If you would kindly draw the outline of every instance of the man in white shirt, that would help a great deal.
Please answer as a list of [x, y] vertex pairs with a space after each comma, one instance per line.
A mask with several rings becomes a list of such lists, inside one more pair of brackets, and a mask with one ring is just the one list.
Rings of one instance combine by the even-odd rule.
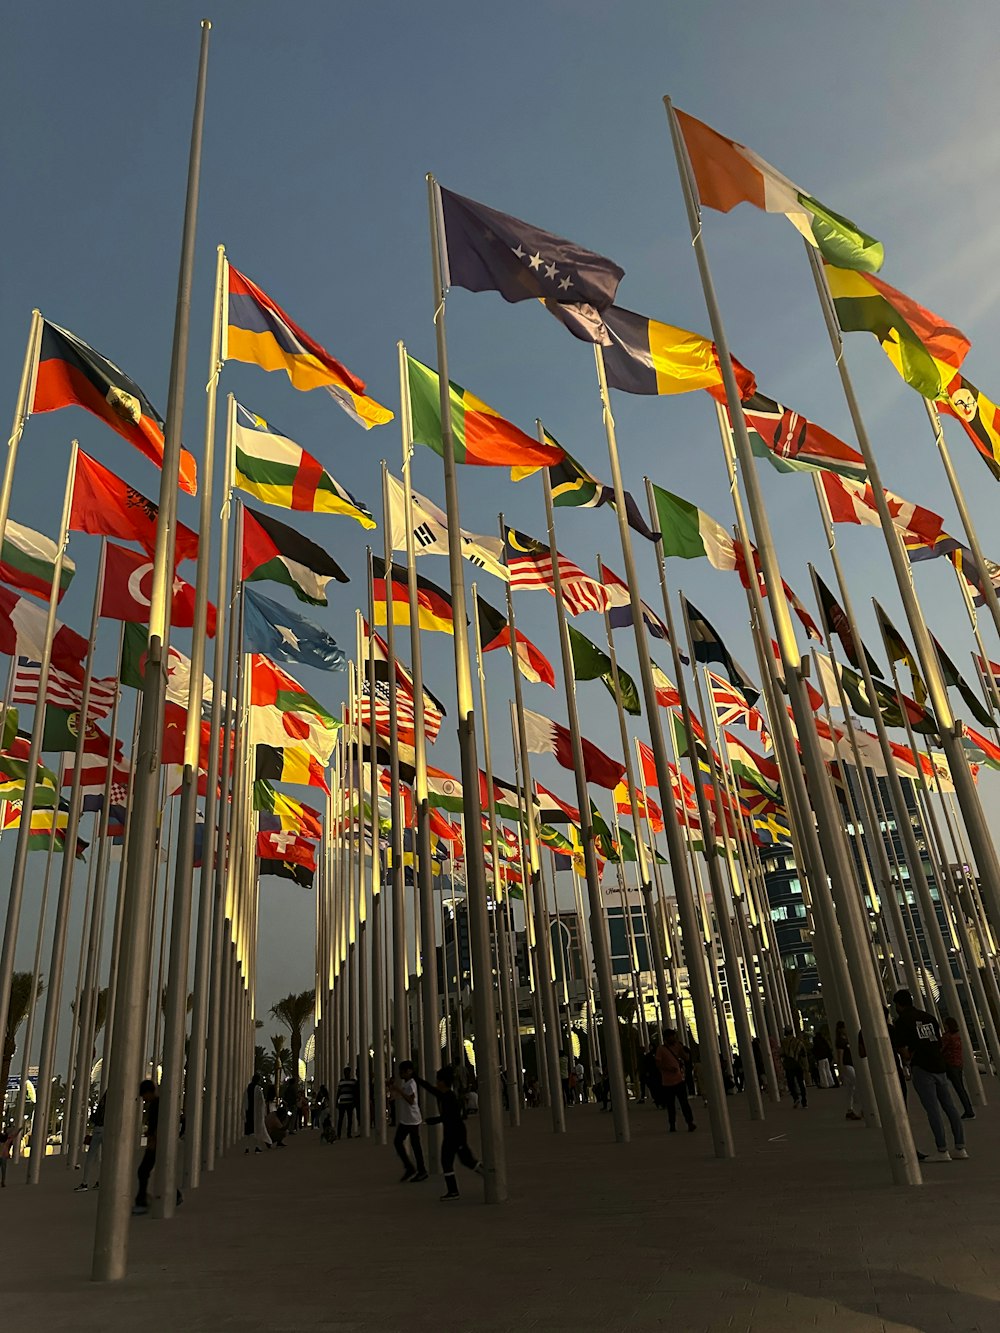
[[[417, 1098], [417, 1088], [412, 1062], [404, 1061], [399, 1066], [397, 1080], [390, 1089], [390, 1094], [396, 1101], [396, 1118], [397, 1124], [394, 1140], [394, 1147], [405, 1167], [401, 1182], [420, 1182], [428, 1179], [420, 1139], [420, 1128], [422, 1117]], [[411, 1160], [407, 1148], [408, 1139], [412, 1144], [416, 1166]]]

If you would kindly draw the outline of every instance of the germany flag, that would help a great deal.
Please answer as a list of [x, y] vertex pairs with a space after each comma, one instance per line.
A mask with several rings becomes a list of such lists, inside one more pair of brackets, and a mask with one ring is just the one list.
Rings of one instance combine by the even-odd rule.
[[[163, 420], [152, 406], [140, 387], [119, 368], [70, 332], [46, 320], [43, 324], [31, 412], [40, 413], [77, 405], [96, 415], [158, 467], [162, 467], [164, 447]], [[180, 487], [191, 495], [197, 492], [195, 459], [187, 450], [181, 449]]]
[[[421, 629], [454, 634], [453, 608], [450, 594], [418, 574], [417, 578], [418, 624]], [[391, 567], [391, 586], [393, 623], [397, 625], [410, 625], [410, 615], [407, 566], [395, 561]], [[372, 556], [373, 572], [374, 621], [376, 625], [386, 625], [388, 616], [386, 567], [383, 559]]]

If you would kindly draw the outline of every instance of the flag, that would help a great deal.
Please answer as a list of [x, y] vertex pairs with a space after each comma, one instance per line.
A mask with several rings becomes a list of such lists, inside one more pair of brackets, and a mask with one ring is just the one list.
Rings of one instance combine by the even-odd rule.
[[921, 706], [925, 706], [928, 696], [928, 691], [920, 673], [919, 665], [915, 656], [894, 626], [879, 603], [875, 600], [874, 608], [891, 663], [900, 662], [905, 665], [910, 674], [915, 699]]
[[[54, 665], [50, 665], [46, 695], [46, 704], [58, 708], [78, 710], [82, 707], [83, 689], [82, 681]], [[11, 697], [14, 704], [36, 705], [38, 701], [41, 667], [40, 662], [24, 656], [18, 656]], [[118, 693], [118, 683], [116, 677], [102, 678], [91, 677], [88, 717], [101, 721], [111, 712]], [[8, 710], [8, 715], [17, 715]]]
[[354, 498], [305, 450], [270, 426], [264, 419], [237, 403], [234, 430], [235, 448], [234, 484], [256, 498], [275, 507], [300, 511], [343, 515], [354, 518], [366, 529], [375, 528], [375, 522], [367, 508]]
[[[509, 466], [513, 468], [533, 470], [559, 462], [563, 452], [556, 446], [541, 443], [506, 420], [494, 409], [458, 384], [449, 382], [455, 463], [484, 466]], [[411, 401], [413, 442], [426, 445], [443, 457], [443, 449], [439, 376], [435, 371], [407, 355], [408, 382]]]
[[474, 292], [497, 291], [510, 303], [539, 298], [551, 307], [566, 308], [567, 326], [580, 337], [593, 342], [600, 341], [600, 312], [612, 303], [624, 270], [607, 258], [521, 220], [439, 187], [447, 255], [445, 286], [458, 286]]
[[946, 685], [957, 689], [966, 706], [980, 724], [987, 727], [994, 727], [996, 722], [992, 714], [983, 704], [961, 675], [955, 665], [936, 638], [933, 639]]
[[[5, 526], [0, 561], [0, 581], [20, 590], [30, 593], [46, 602], [50, 599], [58, 552], [55, 541], [8, 518]], [[68, 553], [64, 551], [61, 569], [58, 601], [61, 601], [74, 576], [76, 567]]]
[[268, 813], [290, 822], [282, 827], [293, 827], [305, 836], [319, 838], [322, 833], [321, 817], [318, 811], [303, 803], [276, 791], [266, 779], [256, 779], [253, 788], [253, 807], [255, 811]]
[[[601, 679], [612, 696], [616, 698], [616, 692], [610, 657], [573, 627], [569, 626], [569, 635], [572, 654], [574, 678], [579, 681]], [[641, 715], [641, 708], [634, 680], [619, 666], [617, 670], [619, 690], [617, 694], [625, 711], [633, 715]]]
[[902, 378], [926, 398], [940, 398], [953, 380], [971, 345], [963, 333], [880, 279], [828, 265], [825, 271], [838, 320], [842, 331], [867, 331], [873, 333]]
[[[820, 477], [830, 508], [833, 521], [878, 526], [880, 522], [871, 483], [860, 483], [825, 472]], [[943, 530], [943, 517], [919, 505], [904, 500], [888, 491], [884, 492], [893, 523], [905, 540], [932, 548]]]
[[[428, 554], [448, 555], [449, 551], [447, 517], [440, 508], [410, 488], [414, 549], [415, 555]], [[510, 577], [502, 559], [503, 544], [501, 539], [472, 533], [460, 528], [462, 555], [472, 564], [505, 581]], [[407, 544], [405, 498], [403, 483], [391, 473], [387, 473], [390, 539], [393, 550], [406, 550]]]
[[255, 750], [255, 778], [298, 785], [315, 786], [329, 793], [329, 787], [325, 777], [323, 764], [306, 749], [291, 744], [279, 747], [257, 743]]
[[[602, 580], [608, 595], [608, 613], [612, 628], [628, 628], [633, 626], [630, 592], [626, 581], [616, 574], [602, 561], [601, 570]], [[666, 624], [645, 602], [641, 601], [642, 618], [648, 633], [660, 640], [669, 641], [669, 634]], [[681, 652], [681, 660], [687, 665], [688, 658]]]
[[[40, 661], [44, 654], [46, 636], [47, 614], [45, 609], [0, 585], [0, 653], [9, 656], [21, 655]], [[73, 679], [83, 681], [83, 662], [89, 651], [88, 640], [56, 619], [54, 629], [51, 652], [51, 663]]]
[[348, 576], [324, 549], [287, 525], [270, 516], [244, 505], [242, 510], [243, 536], [241, 574], [243, 581], [273, 581], [290, 587], [299, 600], [314, 605], [328, 605], [326, 587], [331, 578], [342, 583], [350, 582]]
[[327, 631], [298, 613], [277, 603], [251, 588], [244, 588], [244, 647], [253, 652], [264, 653], [274, 660], [313, 667], [322, 670], [344, 670], [346, 665], [346, 656]]
[[742, 691], [736, 686], [711, 671], [707, 671], [712, 698], [718, 722], [725, 727], [737, 721], [766, 739], [767, 731], [765, 720], [758, 710], [750, 705]]
[[674, 107], [674, 113], [686, 146], [700, 201], [705, 206], [726, 213], [742, 202], [747, 202], [766, 212], [784, 214], [800, 234], [828, 260], [848, 269], [877, 273], [885, 258], [882, 244], [859, 229], [851, 220], [836, 213], [802, 190], [752, 150], [720, 133], [686, 113]]
[[[478, 621], [483, 654], [505, 646], [510, 652], [510, 633], [508, 621], [502, 614], [477, 596]], [[522, 677], [532, 683], [545, 683], [551, 687], [555, 687], [554, 671], [550, 663], [540, 651], [520, 630], [516, 630], [517, 653]]]
[[[648, 819], [653, 832], [658, 833], [664, 830], [662, 811], [643, 791], [636, 789], [635, 794], [636, 813]], [[615, 789], [613, 795], [616, 811], [620, 815], [632, 816], [633, 812], [633, 805], [628, 785], [623, 780]]]
[[535, 782], [537, 811], [538, 819], [544, 824], [551, 824], [580, 823], [580, 815], [579, 810], [567, 803], [539, 783]]
[[[126, 622], [122, 652], [120, 678], [122, 684], [137, 689], [142, 689], [148, 646], [148, 634], [142, 626], [134, 622]], [[186, 710], [190, 699], [191, 660], [171, 644], [168, 654], [166, 668], [166, 700]], [[213, 681], [204, 673], [202, 679], [202, 701], [210, 703], [213, 693]]]
[[232, 359], [257, 365], [267, 371], [284, 370], [294, 388], [305, 391], [324, 387], [347, 414], [367, 429], [393, 420], [393, 413], [365, 395], [365, 384], [306, 333], [263, 291], [230, 264], [227, 268], [228, 316], [222, 360]]
[[[616, 509], [615, 495], [613, 487], [598, 481], [576, 460], [565, 452], [562, 461], [550, 467], [549, 472], [553, 505], [559, 507], [596, 508], [607, 504]], [[625, 491], [626, 514], [628, 525], [648, 540], [655, 541], [657, 536], [650, 528], [633, 496]], [[555, 439], [546, 432], [546, 439], [556, 445]]]
[[948, 386], [938, 401], [942, 411], [958, 420], [996, 480], [1000, 480], [1000, 408], [963, 376], [959, 374]]
[[[369, 656], [369, 641], [374, 650], [375, 691], [374, 730], [386, 738], [390, 732], [389, 654], [386, 642], [363, 623], [362, 662], [367, 663]], [[415, 745], [415, 688], [412, 676], [397, 656], [395, 663], [397, 725], [399, 742], [409, 746]], [[424, 728], [426, 740], [430, 743], [436, 741], [446, 711], [442, 703], [424, 686]], [[367, 666], [362, 665], [362, 697], [359, 722], [364, 727], [372, 727], [370, 689]]]
[[848, 659], [855, 668], [861, 670], [861, 653], [864, 653], [871, 674], [876, 677], [881, 677], [882, 673], [878, 665], [861, 640], [856, 637], [847, 614], [837, 601], [824, 581], [817, 574], [816, 583], [819, 600], [824, 617], [831, 633], [837, 636]]
[[[417, 596], [418, 624], [421, 629], [454, 634], [453, 606], [450, 593], [418, 574], [416, 578]], [[390, 580], [391, 584], [393, 624], [398, 625], [410, 625], [410, 613], [408, 582], [408, 568], [395, 561], [391, 566]], [[386, 569], [384, 560], [377, 556], [372, 556], [373, 577], [374, 619], [377, 625], [386, 625], [388, 613]]]
[[428, 800], [430, 805], [460, 814], [464, 809], [462, 784], [456, 778], [444, 771], [432, 766], [427, 765]]
[[[836, 668], [853, 709], [862, 716], [874, 717], [874, 705], [869, 700], [864, 681], [856, 672], [838, 663]], [[878, 680], [873, 680], [876, 697], [876, 703], [887, 726], [902, 727], [904, 723], [896, 690]], [[913, 730], [922, 734], [936, 735], [938, 731], [936, 720], [924, 707], [900, 692], [906, 715]]]
[[[817, 642], [823, 642], [823, 635], [805, 606], [783, 578], [781, 582], [786, 600], [804, 628], [808, 637]], [[737, 572], [744, 587], [750, 589], [750, 576], [742, 541], [737, 540], [733, 542]], [[751, 542], [750, 547], [759, 591], [762, 598], [768, 596], [768, 589], [763, 573], [759, 551]]]
[[[572, 742], [569, 730], [557, 723], [536, 713], [524, 709], [523, 718], [525, 737], [528, 750], [535, 753], [551, 753], [564, 768], [573, 770]], [[581, 738], [586, 781], [613, 790], [621, 779], [625, 771], [625, 766], [612, 759], [591, 742]]]
[[335, 744], [335, 734], [340, 724], [298, 682], [265, 656], [254, 653], [251, 658], [250, 683], [250, 728], [255, 743], [281, 747], [287, 744], [306, 749], [326, 765]]
[[[64, 852], [68, 815], [64, 810], [32, 808], [30, 815], [30, 828], [27, 846], [29, 851], [48, 851], [51, 844], [55, 852]], [[22, 812], [22, 802], [9, 800], [6, 804], [3, 820], [3, 829], [16, 829], [20, 827]], [[89, 844], [77, 838], [76, 858], [82, 860]]]
[[596, 853], [606, 861], [620, 865], [621, 857], [618, 850], [618, 846], [610, 828], [592, 799], [590, 803], [591, 827]]
[[307, 838], [288, 830], [281, 830], [277, 832], [257, 832], [257, 854], [262, 860], [269, 861], [274, 860], [300, 865], [311, 871], [316, 871], [315, 844]]
[[720, 524], [688, 501], [653, 484], [652, 490], [658, 521], [664, 556], [678, 556], [685, 559], [706, 557], [715, 568], [722, 570], [732, 570], [737, 567], [733, 539]]
[[258, 872], [260, 876], [272, 876], [290, 879], [303, 888], [312, 890], [314, 882], [314, 871], [288, 860], [275, 859], [260, 857], [258, 861]]
[[[158, 506], [81, 450], [78, 454], [69, 526], [71, 530], [137, 542], [151, 555], [155, 552]], [[176, 527], [174, 563], [198, 557], [198, 534], [178, 521]]]
[[844, 442], [791, 409], [758, 392], [741, 403], [752, 452], [758, 457], [765, 458], [780, 472], [828, 470], [864, 483], [867, 477], [867, 469], [863, 456]]
[[[104, 792], [108, 774], [108, 763], [112, 763], [110, 798], [110, 805], [114, 807], [124, 807], [127, 801], [132, 775], [128, 761], [111, 761], [107, 758], [93, 757], [84, 752], [79, 775], [79, 784], [83, 797], [83, 809], [97, 812], [102, 809]], [[71, 786], [75, 779], [75, 764], [71, 761], [63, 766], [62, 787]]]
[[[157, 467], [162, 467], [164, 446], [163, 421], [137, 384], [115, 365], [70, 332], [46, 320], [42, 324], [42, 332], [31, 413], [40, 413], [75, 405], [91, 412], [136, 448]], [[181, 448], [179, 483], [181, 488], [192, 495], [197, 491], [195, 462], [191, 454]]]
[[[153, 560], [145, 553], [136, 553], [109, 541], [106, 547], [106, 557], [100, 603], [100, 616], [107, 618], [149, 624], [153, 569]], [[193, 627], [195, 611], [195, 587], [175, 574], [173, 578], [171, 624], [176, 627]], [[215, 636], [217, 618], [216, 607], [209, 602], [206, 609], [206, 632], [210, 638]]]
[[718, 663], [725, 672], [730, 681], [740, 689], [750, 704], [755, 705], [761, 694], [753, 685], [746, 673], [736, 662], [712, 626], [686, 597], [684, 601], [689, 622], [694, 649], [695, 660], [702, 663]]
[[[62, 752], [75, 751], [80, 730], [81, 716], [78, 709], [55, 708], [50, 705], [46, 708], [41, 749], [47, 752]], [[85, 731], [84, 751], [87, 755], [107, 760], [111, 753], [111, 737], [92, 720], [88, 720]], [[120, 759], [122, 755], [122, 742], [115, 741], [115, 758]]]
[[650, 659], [650, 663], [657, 704], [662, 707], [669, 708], [680, 707], [680, 699], [677, 687], [666, 675], [658, 665]]
[[[14, 796], [23, 795], [29, 770], [30, 742], [28, 736], [14, 736], [0, 754], [0, 798], [7, 800]], [[35, 807], [54, 807], [57, 802], [57, 775], [39, 761], [36, 767], [35, 791], [33, 801]], [[8, 715], [16, 716], [16, 710], [9, 710]]]
[[[512, 589], [546, 589], [554, 596], [552, 548], [514, 529], [507, 529], [504, 545], [504, 559], [509, 571]], [[562, 555], [557, 553], [564, 602], [570, 614], [577, 615], [587, 611], [602, 611], [608, 604], [608, 595], [604, 586]]]
[[[602, 349], [608, 386], [622, 391], [642, 395], [670, 395], [723, 386], [723, 380], [718, 350], [712, 341], [690, 331], [656, 321], [621, 307], [613, 306], [604, 312], [603, 319], [610, 343]], [[755, 377], [733, 357], [732, 363], [741, 399], [750, 397], [755, 392]]]

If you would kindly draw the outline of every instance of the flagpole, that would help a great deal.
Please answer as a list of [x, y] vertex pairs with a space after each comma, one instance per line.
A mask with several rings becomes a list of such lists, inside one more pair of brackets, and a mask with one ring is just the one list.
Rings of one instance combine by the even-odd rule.
[[[851, 380], [839, 327], [822, 264], [807, 244], [809, 262], [859, 448], [864, 458], [871, 488], [918, 660], [926, 682], [934, 714], [939, 724], [942, 747], [946, 755], [995, 928], [1000, 926], [1000, 861], [969, 768], [960, 737], [962, 729], [953, 712], [932, 638], [918, 606], [908, 559], [903, 549], [889, 511], [878, 467]], [[982, 571], [989, 583], [988, 568], [981, 566]]]
[[477, 1055], [482, 1148], [486, 1203], [501, 1203], [507, 1198], [507, 1172], [492, 986], [485, 984], [490, 975], [489, 918], [485, 877], [473, 695], [467, 629], [465, 585], [462, 561], [460, 517], [451, 408], [445, 316], [447, 264], [438, 186], [432, 174], [427, 177], [431, 237], [434, 313], [440, 396], [443, 464], [453, 618], [459, 741], [467, 843], [465, 847], [471, 958], [480, 982], [472, 998], [479, 1048]]
[[[665, 893], [658, 859], [659, 855], [648, 807], [644, 782], [641, 797], [641, 810], [652, 855], [652, 872], [656, 887], [656, 909], [654, 919], [658, 921], [658, 945], [657, 952], [662, 967], [664, 950], [670, 967], [670, 986], [667, 992], [668, 1002], [661, 1015], [661, 1034], [670, 1026], [669, 1009], [669, 995], [674, 996], [675, 1018], [683, 1013], [680, 998], [680, 985], [676, 954], [669, 926], [665, 900]], [[635, 736], [636, 760], [642, 773], [642, 764], [639, 738]], [[676, 817], [676, 807], [672, 798], [669, 813]], [[666, 802], [663, 808], [664, 825], [668, 816]], [[683, 1033], [683, 1022], [679, 1020], [678, 1032]]]
[[[112, 1044], [114, 1020], [114, 1001], [117, 988], [122, 937], [123, 911], [123, 874], [129, 836], [129, 824], [128, 820], [132, 798], [132, 775], [130, 770], [129, 783], [125, 806], [125, 820], [121, 855], [116, 883], [115, 900], [115, 913], [108, 973], [108, 986], [102, 1055], [102, 1065], [100, 1090], [102, 1095], [106, 1092], [110, 1050]], [[129, 755], [134, 755], [138, 734], [139, 710], [134, 709], [132, 739]], [[116, 675], [121, 679], [121, 664]]]
[[[625, 774], [632, 814], [632, 823], [636, 842], [641, 895], [645, 900], [652, 916], [652, 883], [641, 830], [638, 792], [620, 689], [618, 666], [608, 609], [605, 605], [603, 615], [621, 743], [626, 770]], [[661, 1033], [668, 1025], [668, 988], [662, 950], [658, 948], [653, 952], [660, 1016]], [[604, 568], [600, 555], [597, 555], [599, 579], [604, 583]]]
[[145, 936], [149, 922], [156, 789], [165, 692], [165, 664], [169, 645], [170, 599], [174, 566], [175, 519], [188, 348], [210, 22], [203, 20], [195, 105], [192, 130], [161, 477], [146, 670], [143, 681], [138, 762], [134, 774], [135, 791], [131, 816], [141, 834], [132, 843], [125, 873], [124, 937], [134, 944], [122, 954], [123, 976], [117, 992], [117, 1037], [110, 1070], [106, 1140], [96, 1228], [92, 1275], [94, 1280], [118, 1280], [126, 1275], [133, 1150], [138, 1107], [136, 1099], [142, 1060], [140, 1020], [147, 983], [141, 950], [133, 946]]
[[[351, 864], [347, 969], [349, 994], [350, 1066], [355, 1076], [360, 1078], [362, 1047], [360, 1031], [360, 995], [358, 981], [358, 925], [359, 895], [362, 877], [360, 865], [364, 839], [363, 816], [363, 794], [361, 788], [361, 765], [345, 743], [348, 752], [349, 778], [354, 803], [352, 810]], [[354, 661], [348, 663], [351, 711], [356, 718], [359, 705], [359, 692]]]
[[[64, 496], [64, 500], [45, 627], [44, 647], [39, 671], [38, 698], [35, 709], [19, 827], [11, 876], [11, 884], [2, 953], [0, 957], [0, 1033], [6, 1032], [13, 968], [30, 838], [30, 819], [36, 787], [38, 765], [42, 747], [53, 643], [62, 572], [68, 536], [78, 445], [74, 439], [71, 444]], [[42, 1051], [51, 1067], [54, 1050], [52, 1027], [57, 1021], [57, 1009], [49, 1016], [49, 998], [54, 988], [58, 991], [61, 985], [61, 969], [68, 923], [65, 919], [67, 910], [66, 893], [61, 879], [53, 948], [53, 963], [59, 962], [60, 971], [57, 979], [54, 969], [50, 968], [43, 1034]], [[39, 1088], [36, 1095], [43, 1099], [47, 1116], [50, 1088]], [[42, 1154], [32, 1153], [28, 1171], [37, 1171], [38, 1158], [44, 1155], [44, 1134]], [[63, 951], [56, 955], [56, 944], [61, 933]], [[53, 820], [58, 810], [58, 791], [57, 787]], [[45, 1032], [49, 1032], [48, 1047], [45, 1040]], [[70, 865], [74, 863], [74, 856], [70, 853]]]
[[[785, 678], [798, 730], [811, 799], [818, 819], [819, 838], [837, 907], [844, 948], [866, 1037], [870, 1071], [894, 1183], [917, 1185], [921, 1177], [885, 1023], [881, 995], [865, 952], [860, 906], [851, 888], [852, 875], [841, 823], [825, 771], [805, 689], [801, 659], [791, 622], [763, 498], [752, 454], [727, 339], [710, 274], [690, 166], [670, 99], [664, 98], [699, 272], [724, 384], [735, 448], [759, 551]], [[821, 898], [824, 885], [815, 884], [816, 898]]]
[[[19, 1161], [24, 1137], [27, 1085], [30, 1063], [30, 1052], [33, 1040], [38, 997], [38, 988], [45, 922], [49, 893], [52, 860], [56, 838], [56, 824], [54, 811], [46, 862], [36, 936], [32, 973], [32, 986], [24, 1033], [20, 1079], [12, 1124], [16, 1137], [13, 1149], [14, 1160]], [[34, 1123], [31, 1131], [34, 1138]], [[22, 805], [22, 819], [25, 814]]]
[[379, 843], [379, 772], [377, 743], [374, 722], [374, 714], [376, 697], [373, 593], [371, 547], [367, 551], [368, 577], [368, 618], [369, 628], [367, 670], [369, 694], [369, 782], [372, 807], [372, 881], [371, 983], [373, 1044], [375, 1050], [372, 1112], [376, 1119], [377, 1132], [374, 1137], [378, 1144], [385, 1145], [387, 1140], [386, 1109], [386, 1060], [384, 984], [384, 893], [381, 882], [381, 859]]
[[[519, 794], [523, 791], [524, 809], [524, 826], [527, 830], [530, 886], [530, 926], [529, 921], [528, 885], [525, 894], [526, 935], [534, 964], [536, 988], [539, 995], [542, 1021], [540, 1030], [536, 1020], [535, 1055], [540, 1074], [543, 1066], [548, 1087], [553, 1133], [566, 1133], [564, 1101], [560, 1084], [558, 1042], [559, 1023], [554, 987], [551, 941], [541, 881], [541, 865], [532, 799], [533, 788], [529, 755], [523, 717], [522, 684], [511, 589], [508, 581], [506, 590], [514, 690], [512, 718], [516, 754], [520, 755]], [[544, 941], [539, 939], [539, 931], [546, 925]], [[500, 525], [503, 532], [503, 521], [500, 515]]]
[[[499, 825], [494, 785], [489, 720], [483, 659], [477, 584], [472, 582], [472, 597], [474, 638], [482, 724], [484, 769], [486, 777], [493, 877], [498, 959], [497, 974], [500, 993], [504, 1058], [507, 1072], [508, 1118], [512, 1127], [519, 1126], [521, 1105], [523, 1099], [521, 1070], [516, 1033], [517, 1014], [512, 992], [508, 933], [501, 899], [508, 897], [508, 890], [499, 891], [500, 877], [498, 842]], [[412, 521], [407, 517], [408, 534], [412, 533]]]
[[0, 548], [4, 542], [18, 449], [23, 430], [32, 409], [43, 325], [42, 315], [38, 309], [32, 310], [26, 349], [16, 401], [11, 433], [7, 443], [7, 454], [0, 490]]

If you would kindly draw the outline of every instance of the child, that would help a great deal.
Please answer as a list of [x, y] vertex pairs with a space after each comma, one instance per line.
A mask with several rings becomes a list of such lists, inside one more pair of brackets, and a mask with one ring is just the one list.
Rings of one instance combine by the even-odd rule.
[[482, 1165], [468, 1147], [465, 1122], [462, 1118], [458, 1099], [454, 1091], [454, 1071], [450, 1065], [437, 1070], [435, 1086], [421, 1079], [415, 1079], [421, 1086], [437, 1098], [440, 1115], [427, 1117], [427, 1124], [441, 1123], [443, 1130], [441, 1161], [447, 1192], [440, 1197], [442, 1202], [460, 1198], [455, 1174], [453, 1169], [456, 1156], [469, 1169], [482, 1175]]

